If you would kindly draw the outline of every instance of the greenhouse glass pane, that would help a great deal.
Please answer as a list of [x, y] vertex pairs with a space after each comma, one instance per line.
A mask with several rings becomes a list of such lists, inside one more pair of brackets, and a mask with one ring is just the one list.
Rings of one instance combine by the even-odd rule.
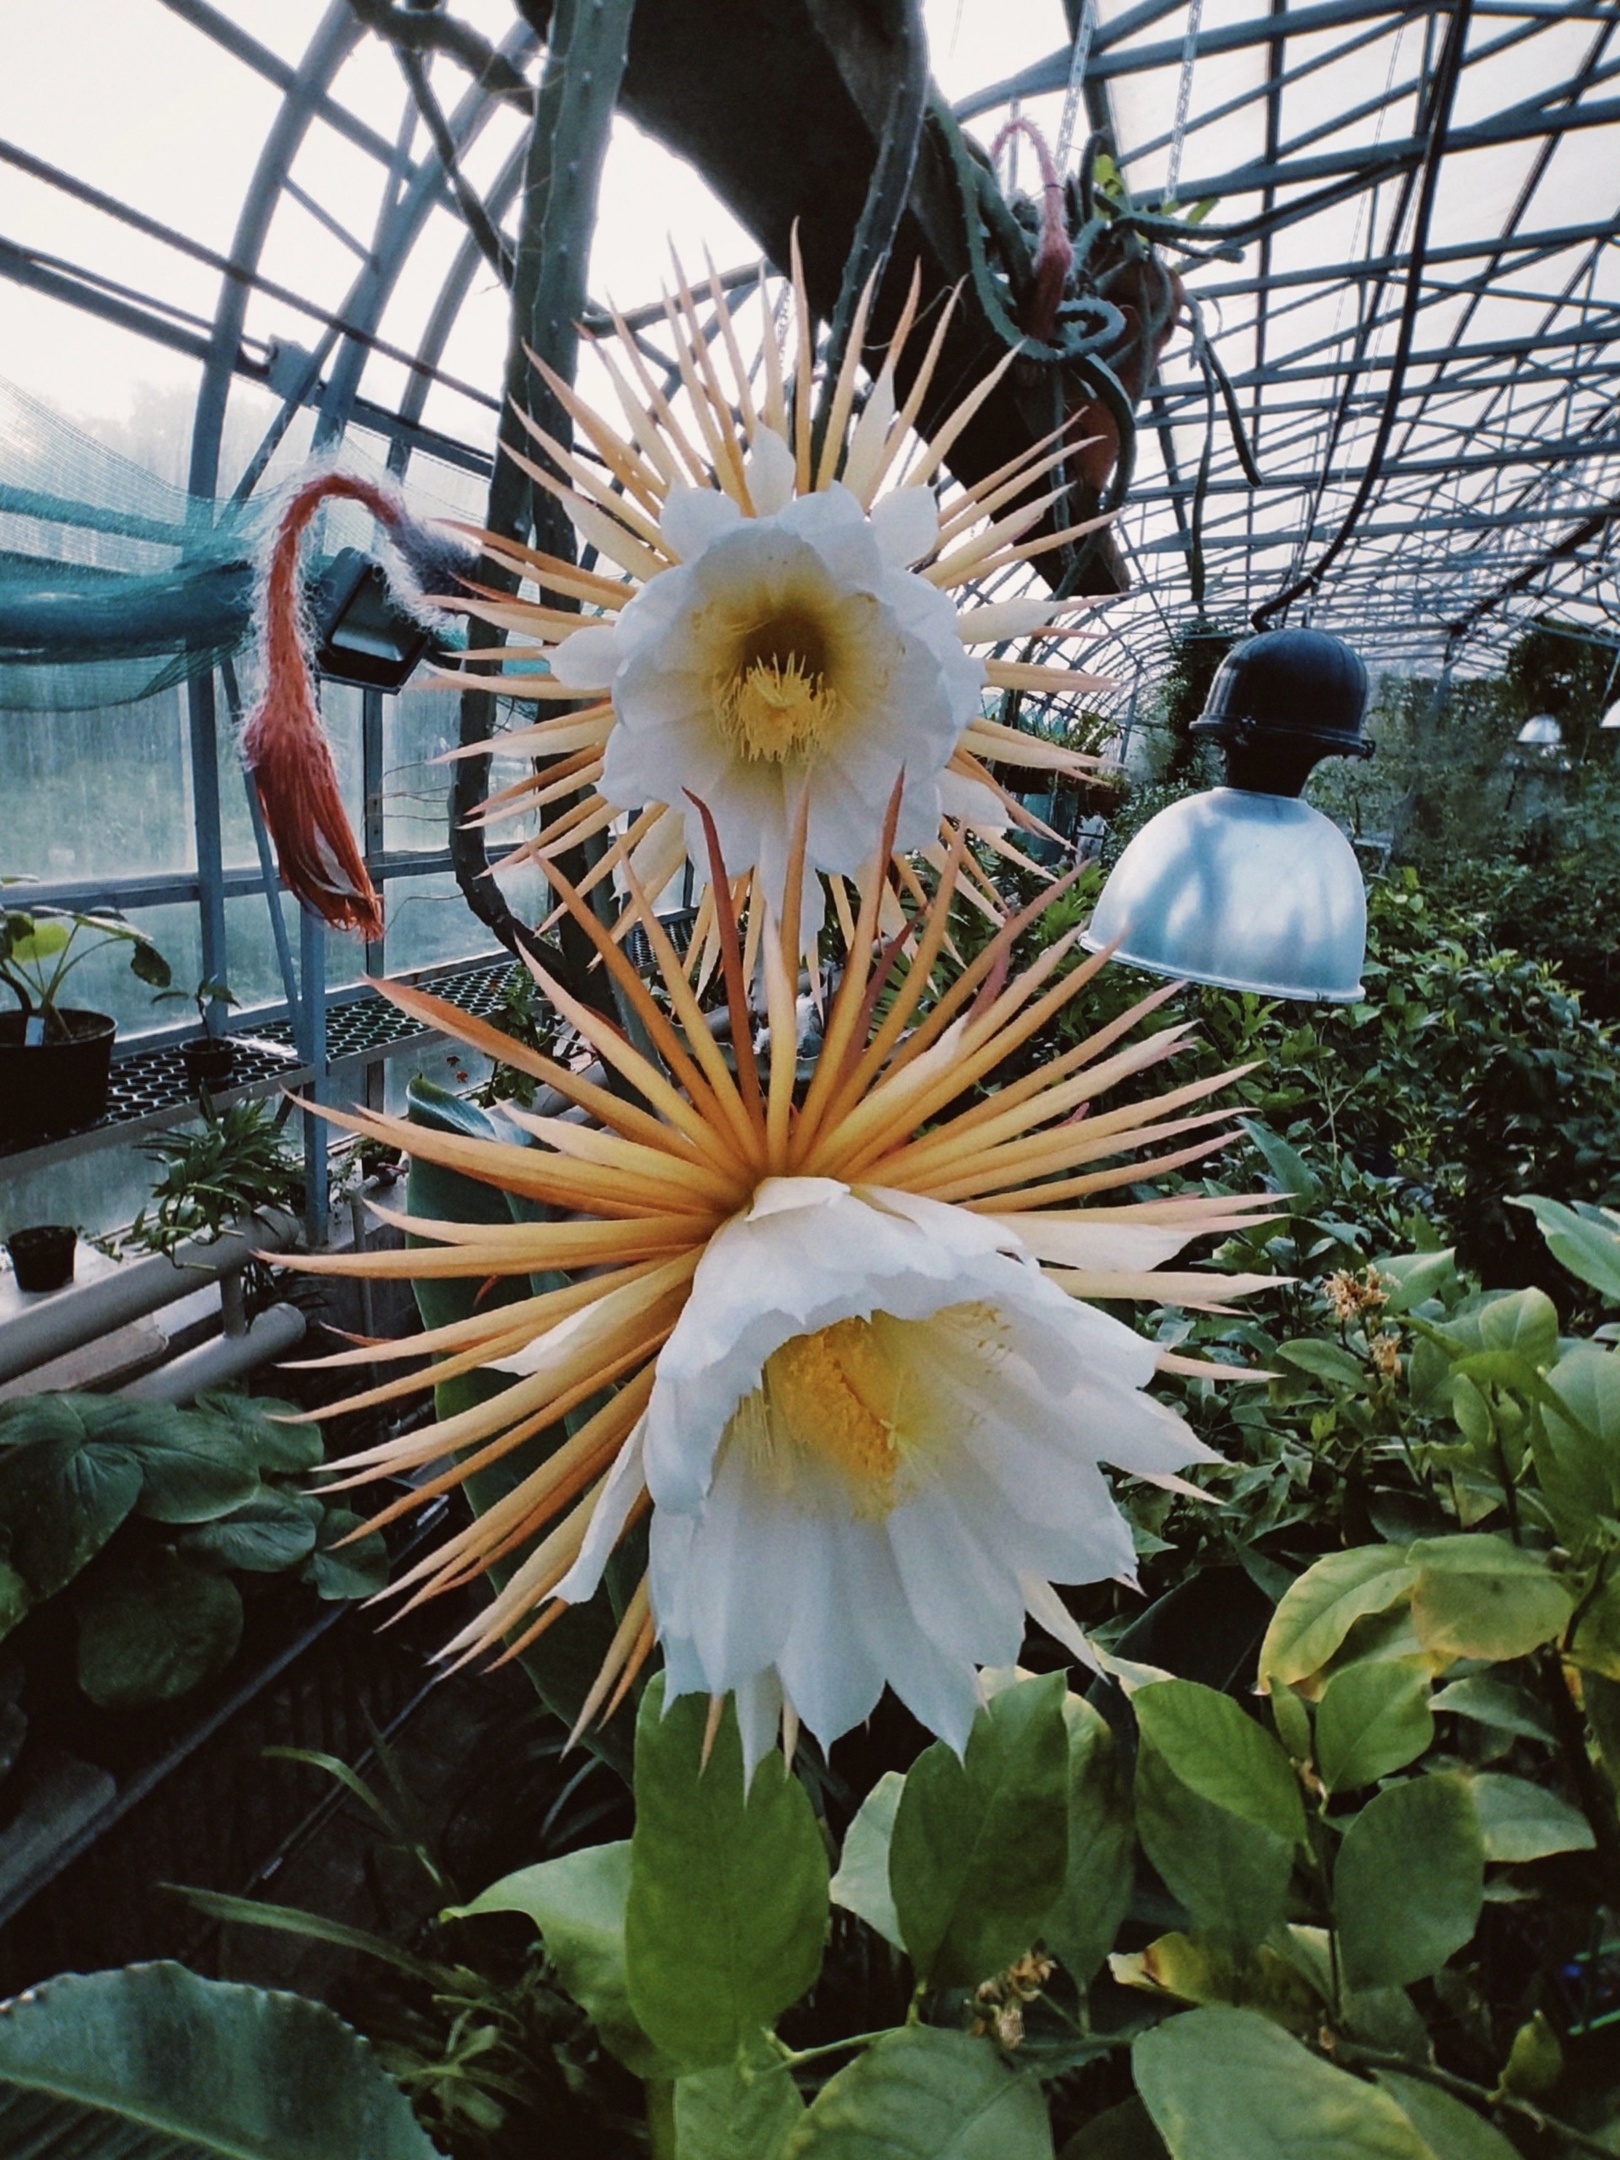
[[190, 870], [195, 862], [187, 730], [182, 689], [172, 688], [135, 704], [81, 712], [0, 712], [0, 739], [4, 744], [5, 783], [0, 798], [0, 870], [62, 882]]

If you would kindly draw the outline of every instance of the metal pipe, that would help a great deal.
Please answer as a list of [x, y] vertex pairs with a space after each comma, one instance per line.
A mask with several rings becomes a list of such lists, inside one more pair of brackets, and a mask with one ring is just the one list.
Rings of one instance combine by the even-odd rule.
[[210, 1241], [188, 1239], [171, 1255], [157, 1254], [119, 1269], [115, 1274], [56, 1293], [0, 1324], [0, 1382], [15, 1377], [155, 1311], [228, 1274], [238, 1272], [255, 1253], [282, 1250], [295, 1241], [299, 1227], [295, 1218], [281, 1213], [267, 1213]]
[[208, 1389], [232, 1381], [278, 1357], [301, 1341], [306, 1331], [305, 1315], [295, 1306], [279, 1303], [263, 1310], [244, 1334], [222, 1334], [115, 1391], [124, 1398], [184, 1405]]

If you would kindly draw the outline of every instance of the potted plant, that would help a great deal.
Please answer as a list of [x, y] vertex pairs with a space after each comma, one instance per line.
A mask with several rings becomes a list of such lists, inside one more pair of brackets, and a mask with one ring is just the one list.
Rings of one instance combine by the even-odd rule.
[[233, 1044], [219, 1029], [218, 1017], [226, 1007], [240, 1009], [239, 1002], [225, 980], [205, 976], [191, 992], [167, 987], [157, 992], [155, 1001], [178, 1000], [194, 1003], [203, 1029], [201, 1036], [180, 1046], [188, 1087], [194, 1092], [219, 1089], [230, 1081], [233, 1063]]
[[62, 1288], [73, 1279], [78, 1232], [72, 1225], [47, 1224], [24, 1227], [12, 1232], [5, 1241], [18, 1289], [31, 1294], [51, 1292]]
[[[18, 1000], [19, 1011], [0, 1014], [0, 1139], [24, 1143], [64, 1133], [93, 1122], [105, 1110], [116, 1021], [106, 1014], [65, 1005], [61, 1000], [68, 976], [83, 960], [112, 943], [128, 944], [131, 970], [140, 980], [161, 988], [170, 982], [170, 968], [150, 939], [114, 910], [79, 911], [0, 904], [0, 978]], [[0, 880], [8, 890], [33, 881], [16, 877]]]

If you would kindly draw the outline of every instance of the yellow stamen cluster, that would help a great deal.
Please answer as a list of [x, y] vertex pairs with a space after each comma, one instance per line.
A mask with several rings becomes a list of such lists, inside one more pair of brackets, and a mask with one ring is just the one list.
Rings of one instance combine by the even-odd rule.
[[784, 659], [759, 660], [714, 684], [713, 696], [725, 730], [742, 756], [748, 759], [778, 762], [809, 755], [825, 748], [838, 714], [840, 699], [822, 674], [809, 671], [797, 652]]

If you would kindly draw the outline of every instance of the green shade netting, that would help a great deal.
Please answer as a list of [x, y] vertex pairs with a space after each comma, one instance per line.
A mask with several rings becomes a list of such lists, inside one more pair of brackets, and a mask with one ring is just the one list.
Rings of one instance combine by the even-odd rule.
[[141, 465], [94, 441], [22, 390], [0, 380], [0, 708], [69, 711], [123, 704], [144, 697], [217, 663], [241, 646], [250, 624], [258, 544], [269, 511], [263, 501], [217, 504], [162, 481]]

